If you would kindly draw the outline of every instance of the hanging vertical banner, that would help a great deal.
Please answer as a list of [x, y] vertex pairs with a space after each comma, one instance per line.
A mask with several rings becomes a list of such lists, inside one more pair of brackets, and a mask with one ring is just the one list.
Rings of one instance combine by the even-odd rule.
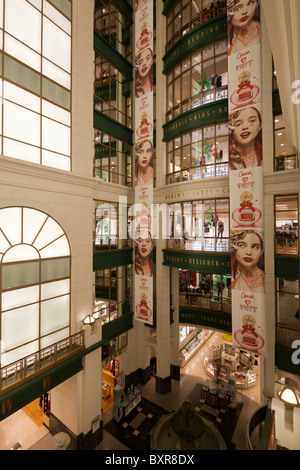
[[259, 0], [227, 0], [228, 40], [229, 109], [229, 135], [230, 203], [231, 221], [230, 225], [231, 249], [232, 323], [234, 346], [261, 355], [266, 355], [265, 298], [264, 248], [263, 179], [263, 169], [261, 111], [261, 54], [260, 9]]
[[136, 209], [134, 230], [135, 258], [134, 262], [135, 270], [135, 319], [153, 325], [153, 249], [151, 208], [153, 201], [153, 154], [154, 150], [153, 141], [153, 67], [154, 63], [153, 42], [153, 0], [136, 0], [135, 7], [135, 124], [135, 205]]

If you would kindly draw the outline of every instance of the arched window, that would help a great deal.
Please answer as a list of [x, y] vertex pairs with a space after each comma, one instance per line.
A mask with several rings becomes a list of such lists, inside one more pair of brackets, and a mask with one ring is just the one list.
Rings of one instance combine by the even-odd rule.
[[28, 207], [10, 207], [0, 209], [0, 277], [1, 283], [0, 312], [1, 366], [9, 364], [61, 340], [70, 335], [70, 248], [68, 240], [63, 230], [55, 220], [43, 212]]

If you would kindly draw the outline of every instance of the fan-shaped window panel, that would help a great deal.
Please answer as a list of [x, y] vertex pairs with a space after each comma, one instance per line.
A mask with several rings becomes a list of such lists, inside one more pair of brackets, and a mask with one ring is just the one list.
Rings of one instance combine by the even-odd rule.
[[62, 227], [49, 215], [31, 208], [23, 207], [10, 207], [0, 209], [0, 273], [1, 315], [0, 319], [1, 343], [1, 367], [22, 358], [70, 335], [70, 247], [68, 239]]
[[33, 247], [29, 245], [19, 244], [21, 245], [16, 245], [9, 249], [4, 255], [2, 261], [3, 263], [7, 263], [21, 261], [37, 259], [39, 259], [39, 254], [37, 250]]

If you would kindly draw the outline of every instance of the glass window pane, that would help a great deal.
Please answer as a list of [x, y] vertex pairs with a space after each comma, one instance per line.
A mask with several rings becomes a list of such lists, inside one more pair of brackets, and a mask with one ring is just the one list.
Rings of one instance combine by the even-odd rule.
[[23, 208], [23, 243], [31, 244], [41, 228], [47, 217], [47, 215], [39, 211], [27, 208]]
[[23, 108], [15, 104], [5, 101], [4, 104], [4, 118], [3, 122], [4, 126], [4, 136], [12, 138], [36, 146], [40, 146], [40, 116], [33, 112]]
[[6, 33], [5, 33], [4, 37], [5, 37], [4, 43], [5, 45], [4, 49], [6, 53], [10, 54], [10, 55], [31, 67], [39, 72], [41, 71], [41, 59], [39, 54], [20, 42], [16, 39]]
[[1, 229], [6, 237], [9, 241], [11, 245], [14, 245], [21, 242], [21, 208], [11, 207], [13, 208], [5, 208], [0, 211], [0, 225]]
[[4, 81], [4, 98], [27, 108], [38, 113], [40, 112], [40, 98], [37, 96], [21, 88], [6, 81]]
[[70, 280], [68, 279], [63, 279], [65, 280], [53, 282], [41, 285], [41, 300], [50, 299], [48, 298], [57, 297], [66, 294], [70, 293]]
[[42, 119], [42, 147], [46, 149], [64, 154], [70, 156], [70, 128], [44, 117]]
[[65, 328], [65, 329], [59, 331], [55, 333], [48, 335], [44, 338], [41, 339], [41, 343], [40, 345], [41, 349], [46, 348], [51, 345], [61, 341], [62, 340], [70, 336], [70, 333], [69, 328]]
[[287, 140], [286, 131], [284, 127], [283, 129], [279, 129], [275, 131], [275, 156], [284, 155], [291, 155], [295, 154], [295, 148], [291, 146], [288, 145]]
[[21, 245], [16, 245], [9, 249], [4, 256], [2, 260], [3, 263], [6, 263], [22, 261], [28, 260], [39, 259], [39, 253], [31, 246], [20, 244]]
[[42, 73], [61, 85], [68, 89], [72, 88], [71, 87], [71, 75], [55, 65], [50, 62], [46, 59], [42, 59]]
[[30, 69], [24, 65], [10, 57], [5, 55], [4, 58], [4, 76], [9, 80], [20, 85], [21, 86], [37, 94], [41, 93], [40, 92], [40, 75], [35, 71]]
[[53, 242], [45, 248], [40, 251], [40, 254], [41, 258], [45, 258], [56, 257], [66, 256], [70, 254], [69, 245], [67, 240], [65, 236], [64, 236]]
[[39, 261], [29, 262], [15, 264], [3, 265], [2, 268], [2, 289], [4, 290], [33, 284], [37, 284], [39, 281]]
[[68, 72], [72, 71], [71, 70], [71, 41], [70, 37], [59, 28], [46, 18], [44, 18], [43, 25], [43, 55], [55, 64], [59, 66]]
[[70, 35], [71, 33], [71, 22], [56, 9], [52, 6], [50, 4], [48, 1], [44, 0], [43, 9], [43, 13], [49, 18], [57, 25]]
[[37, 249], [40, 250], [53, 241], [62, 235], [63, 235], [63, 232], [61, 228], [57, 223], [56, 221], [49, 217], [45, 224], [44, 225], [38, 236], [34, 242], [33, 246]]
[[42, 153], [42, 164], [47, 166], [52, 167], [66, 171], [70, 171], [71, 167], [71, 161], [70, 157], [68, 157], [43, 150]]
[[45, 100], [42, 100], [42, 114], [45, 116], [62, 123], [68, 126], [70, 126], [71, 117], [70, 112], [67, 111], [62, 108], [51, 103]]
[[62, 259], [46, 260], [41, 261], [41, 281], [44, 282], [57, 279], [61, 279], [66, 278], [70, 276], [70, 258], [60, 258]]
[[15, 141], [10, 139], [4, 138], [3, 154], [10, 157], [22, 160], [33, 163], [40, 164], [40, 149], [27, 144]]
[[35, 303], [39, 301], [39, 287], [37, 286], [5, 292], [2, 295], [2, 309], [3, 311], [11, 309], [15, 309], [22, 306]]
[[38, 351], [39, 347], [39, 345], [38, 341], [34, 341], [30, 343], [13, 350], [12, 351], [1, 354], [1, 364], [2, 366], [11, 364]]
[[69, 295], [68, 295], [54, 299], [45, 301], [41, 303], [41, 334], [44, 335], [51, 333], [57, 330], [68, 326], [69, 322]]
[[44, 76], [42, 79], [42, 96], [46, 99], [65, 108], [65, 109], [70, 110], [71, 104], [71, 96], [69, 91], [63, 88], [58, 84], [56, 84]]
[[5, 253], [6, 251], [10, 246], [7, 240], [1, 232], [0, 233], [0, 253]]
[[8, 32], [38, 52], [41, 52], [41, 13], [28, 3], [22, 0], [10, 0], [5, 3], [5, 27], [7, 32]]
[[10, 349], [16, 347], [33, 340], [37, 339], [39, 334], [39, 303], [32, 305], [3, 313], [2, 314], [1, 331], [2, 335], [1, 339], [5, 344], [6, 349]]

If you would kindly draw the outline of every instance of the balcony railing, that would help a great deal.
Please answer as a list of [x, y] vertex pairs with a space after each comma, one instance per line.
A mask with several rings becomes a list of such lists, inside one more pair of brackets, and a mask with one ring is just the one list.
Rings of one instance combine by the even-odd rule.
[[223, 99], [228, 99], [228, 88], [227, 86], [228, 85], [216, 88], [211, 88], [211, 89], [200, 92], [193, 96], [188, 98], [175, 106], [169, 110], [166, 114], [166, 121], [169, 121], [173, 119], [177, 116], [192, 109], [196, 108], [203, 105]]
[[177, 250], [197, 251], [206, 252], [230, 252], [230, 241], [229, 237], [204, 237], [197, 240], [171, 239], [167, 240], [167, 248]]
[[166, 175], [166, 184], [172, 184], [187, 181], [197, 180], [207, 178], [219, 177], [224, 176], [228, 176], [229, 170], [228, 163], [218, 163], [214, 164], [208, 164], [203, 166], [193, 167], [173, 172]]
[[6, 388], [16, 384], [33, 375], [41, 371], [45, 368], [55, 364], [59, 360], [84, 347], [84, 332], [81, 331], [59, 342], [47, 347], [0, 369], [0, 391]]
[[227, 314], [231, 314], [232, 308], [231, 298], [217, 297], [212, 297], [208, 295], [197, 293], [191, 293], [185, 292], [187, 293], [180, 293], [179, 300], [180, 306], [184, 307], [189, 306], [196, 308], [213, 311], [219, 311]]
[[277, 324], [276, 329], [276, 344], [285, 347], [291, 348], [292, 343], [296, 340], [300, 340], [300, 330], [296, 328], [293, 328], [288, 326]]
[[274, 157], [274, 171], [276, 172], [288, 170], [293, 170], [298, 168], [298, 156], [297, 154], [294, 154], [290, 155], [281, 155]]
[[215, 5], [208, 9], [204, 9], [203, 11], [198, 13], [188, 22], [179, 29], [167, 43], [165, 48], [166, 54], [174, 44], [182, 37], [195, 28], [202, 24], [203, 24], [212, 19], [226, 13], [227, 9], [226, 8], [226, 1], [218, 0]]

